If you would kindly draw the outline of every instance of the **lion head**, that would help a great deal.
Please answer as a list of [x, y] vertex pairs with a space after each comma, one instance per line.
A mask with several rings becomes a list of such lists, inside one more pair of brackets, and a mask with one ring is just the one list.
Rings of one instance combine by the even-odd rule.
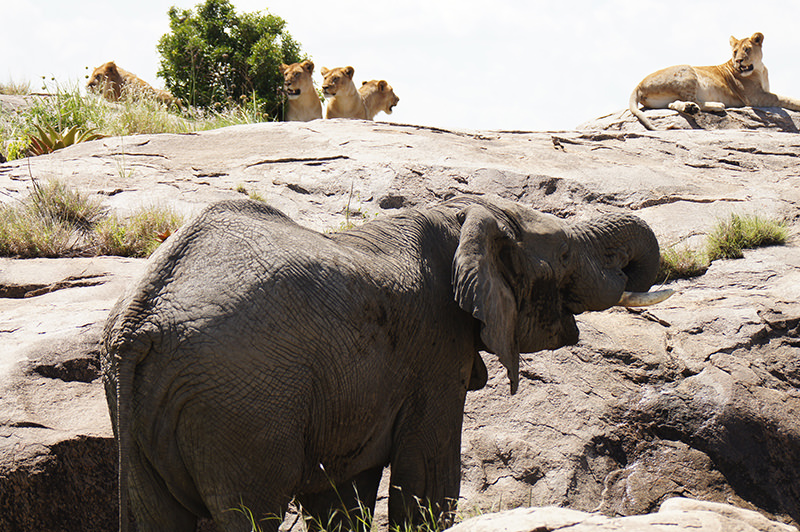
[[352, 66], [329, 69], [323, 67], [320, 71], [323, 77], [323, 86], [322, 84], [323, 94], [327, 97], [332, 97], [345, 88], [353, 82], [354, 70]]
[[732, 36], [730, 38], [733, 56], [732, 60], [736, 71], [743, 76], [748, 76], [755, 70], [762, 68], [762, 45], [764, 37], [762, 33], [758, 32], [749, 37], [739, 40]]
[[314, 90], [312, 77], [314, 69], [313, 61], [307, 60], [300, 63], [296, 63], [289, 65], [281, 64], [279, 68], [284, 78], [284, 90], [290, 100], [298, 98], [305, 92]]
[[368, 110], [368, 114], [373, 117], [378, 112], [382, 111], [387, 114], [391, 114], [394, 106], [398, 105], [399, 99], [394, 92], [392, 87], [386, 80], [373, 80], [363, 82], [361, 87], [359, 88], [359, 92], [363, 99]]
[[121, 96], [124, 83], [123, 77], [114, 61], [110, 61], [94, 69], [87, 84], [87, 90], [94, 92], [98, 92], [110, 100], [119, 100]]

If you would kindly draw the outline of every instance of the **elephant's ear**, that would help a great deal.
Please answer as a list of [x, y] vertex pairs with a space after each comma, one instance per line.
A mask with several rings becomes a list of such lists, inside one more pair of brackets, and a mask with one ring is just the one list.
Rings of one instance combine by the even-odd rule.
[[515, 247], [513, 239], [500, 228], [496, 219], [488, 209], [480, 205], [471, 205], [457, 215], [462, 224], [459, 242], [453, 261], [453, 284], [456, 300], [460, 307], [481, 321], [481, 339], [488, 349], [497, 355], [501, 363], [506, 367], [512, 394], [517, 391], [519, 378], [519, 350], [517, 338], [517, 306], [512, 289], [507, 283], [506, 278], [510, 278], [508, 267], [502, 260], [503, 253]]

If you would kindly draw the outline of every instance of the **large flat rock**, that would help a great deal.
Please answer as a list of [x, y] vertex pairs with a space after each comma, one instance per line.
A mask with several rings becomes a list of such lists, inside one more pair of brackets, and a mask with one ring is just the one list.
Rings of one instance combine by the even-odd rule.
[[[735, 504], [790, 523], [800, 522], [800, 365], [800, 249], [794, 236], [788, 246], [747, 251], [744, 259], [715, 262], [704, 276], [669, 284], [679, 293], [657, 307], [641, 311], [614, 310], [580, 316], [581, 342], [574, 347], [525, 355], [519, 393], [511, 398], [500, 367], [488, 353], [489, 386], [468, 396], [463, 437], [462, 508], [465, 512], [521, 506], [560, 506], [583, 512], [598, 509], [610, 516], [646, 514], [674, 495]], [[719, 218], [736, 213], [786, 218], [794, 235], [800, 215], [800, 137], [775, 124], [800, 115], [787, 111], [759, 129], [692, 129], [645, 132], [621, 114], [617, 125], [597, 124], [583, 130], [559, 132], [450, 131], [410, 125], [340, 120], [246, 125], [193, 134], [116, 137], [80, 144], [49, 155], [0, 165], [0, 202], [15, 202], [28, 194], [33, 180], [60, 179], [101, 198], [110, 209], [124, 215], [143, 205], [168, 205], [190, 216], [210, 202], [254, 192], [304, 225], [326, 232], [342, 227], [349, 204], [350, 222], [388, 215], [402, 208], [436, 202], [458, 194], [497, 194], [563, 217], [586, 217], [600, 212], [633, 211], [651, 224], [662, 245], [697, 245]], [[95, 355], [101, 326], [116, 298], [143, 266], [140, 260], [99, 257], [0, 261], [0, 530], [60, 530], [64, 529], [107, 530], [114, 527], [114, 447]]]

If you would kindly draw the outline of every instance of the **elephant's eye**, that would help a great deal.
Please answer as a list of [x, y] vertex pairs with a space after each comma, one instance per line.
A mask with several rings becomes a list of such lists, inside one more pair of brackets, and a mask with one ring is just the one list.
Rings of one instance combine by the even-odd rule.
[[568, 264], [570, 256], [570, 248], [568, 243], [564, 242], [561, 247], [559, 255], [560, 260], [562, 266]]

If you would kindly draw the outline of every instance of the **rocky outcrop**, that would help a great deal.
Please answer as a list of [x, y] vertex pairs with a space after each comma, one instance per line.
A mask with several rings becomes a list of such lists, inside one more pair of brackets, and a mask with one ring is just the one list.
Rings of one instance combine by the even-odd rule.
[[[702, 130], [730, 130], [734, 129], [745, 130], [768, 129], [785, 132], [798, 133], [800, 125], [800, 116], [795, 112], [780, 108], [747, 108], [728, 109], [724, 112], [716, 113], [700, 112], [692, 116], [668, 109], [645, 109], [644, 113], [657, 130], [693, 129]], [[577, 126], [578, 130], [638, 131], [642, 132], [646, 129], [636, 120], [632, 118], [630, 111], [624, 109]]]
[[[800, 365], [800, 250], [794, 237], [787, 246], [748, 251], [743, 259], [715, 262], [704, 276], [669, 284], [679, 293], [649, 310], [616, 310], [580, 315], [581, 340], [577, 346], [523, 356], [519, 394], [510, 397], [504, 373], [491, 354], [483, 354], [491, 372], [487, 388], [468, 394], [462, 441], [462, 514], [527, 506], [567, 508], [580, 513], [596, 509], [608, 518], [652, 513], [674, 496], [735, 505], [788, 524], [800, 523]], [[109, 209], [125, 214], [141, 205], [166, 204], [189, 215], [214, 200], [257, 194], [299, 222], [319, 230], [336, 230], [347, 220], [354, 223], [465, 193], [500, 195], [564, 217], [587, 217], [600, 212], [632, 211], [653, 226], [662, 246], [698, 245], [718, 218], [736, 212], [788, 219], [793, 233], [798, 219], [800, 138], [783, 125], [786, 118], [798, 124], [798, 112], [769, 113], [762, 129], [672, 130], [644, 132], [631, 116], [614, 125], [564, 132], [501, 132], [451, 131], [405, 125], [343, 120], [245, 125], [201, 133], [107, 138], [70, 147], [50, 155], [0, 165], [0, 201], [12, 202], [27, 195], [33, 179], [58, 178], [102, 198]], [[114, 446], [97, 365], [97, 341], [104, 318], [125, 284], [141, 270], [143, 261], [108, 257], [0, 261], [0, 530], [109, 530], [115, 521]], [[742, 110], [760, 117], [761, 110]]]

